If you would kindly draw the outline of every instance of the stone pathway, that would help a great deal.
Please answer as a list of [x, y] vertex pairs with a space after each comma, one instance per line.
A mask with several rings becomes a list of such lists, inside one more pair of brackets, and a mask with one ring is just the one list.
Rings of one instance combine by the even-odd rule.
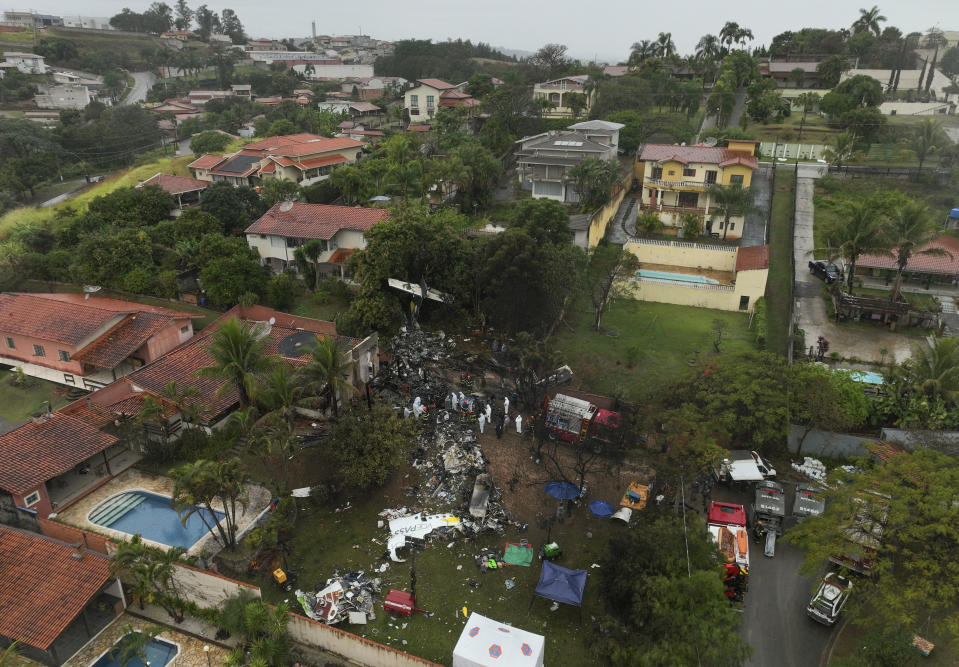
[[607, 236], [609, 242], [613, 244], [622, 245], [626, 243], [629, 237], [636, 234], [636, 229], [635, 225], [639, 201], [627, 195], [621, 203], [614, 218], [608, 227]]
[[[772, 166], [762, 166], [753, 173], [750, 189], [753, 193], [753, 205], [756, 209], [746, 214], [740, 243], [740, 247], [747, 247], [765, 245], [771, 194]], [[783, 178], [789, 177], [783, 174]]]

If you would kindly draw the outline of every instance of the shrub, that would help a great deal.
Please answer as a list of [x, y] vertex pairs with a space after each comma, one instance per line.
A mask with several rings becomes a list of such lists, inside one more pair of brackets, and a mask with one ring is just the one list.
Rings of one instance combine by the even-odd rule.
[[754, 311], [754, 317], [753, 321], [755, 329], [755, 340], [760, 349], [765, 349], [768, 332], [768, 319], [766, 303], [763, 296], [756, 301]]

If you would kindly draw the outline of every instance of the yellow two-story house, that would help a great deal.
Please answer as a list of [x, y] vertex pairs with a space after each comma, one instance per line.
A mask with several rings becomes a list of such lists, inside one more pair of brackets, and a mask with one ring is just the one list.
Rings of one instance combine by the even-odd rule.
[[[592, 105], [594, 91], [587, 92], [588, 75], [574, 75], [534, 84], [533, 91], [534, 100], [541, 100], [549, 103], [549, 107], [543, 109], [542, 115], [547, 118], [573, 118], [577, 116], [588, 117]], [[580, 109], [571, 103], [571, 94], [579, 95], [584, 106]]]
[[686, 146], [671, 144], [645, 144], [640, 147], [636, 160], [636, 178], [642, 182], [641, 212], [655, 214], [668, 226], [681, 227], [684, 214], [694, 214], [702, 220], [704, 232], [709, 235], [737, 238], [742, 234], [744, 216], [731, 216], [727, 230], [723, 218], [711, 219], [715, 209], [709, 190], [716, 185], [728, 186], [737, 184], [749, 189], [753, 172], [759, 167], [755, 152], [757, 142], [748, 140], [729, 140], [726, 147], [698, 145]]

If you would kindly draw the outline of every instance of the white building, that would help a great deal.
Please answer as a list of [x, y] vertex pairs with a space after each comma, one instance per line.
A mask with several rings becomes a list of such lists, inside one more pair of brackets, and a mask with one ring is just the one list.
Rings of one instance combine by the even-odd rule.
[[113, 30], [114, 28], [110, 23], [108, 17], [78, 16], [63, 16], [63, 23], [64, 27], [81, 28], [99, 30]]
[[91, 96], [87, 86], [78, 84], [63, 84], [47, 87], [44, 92], [35, 95], [34, 100], [38, 107], [42, 109], [83, 109], [91, 102]]
[[44, 61], [44, 57], [36, 54], [21, 52], [3, 52], [4, 60], [8, 63], [16, 66], [19, 71], [26, 74], [44, 74], [48, 71]]

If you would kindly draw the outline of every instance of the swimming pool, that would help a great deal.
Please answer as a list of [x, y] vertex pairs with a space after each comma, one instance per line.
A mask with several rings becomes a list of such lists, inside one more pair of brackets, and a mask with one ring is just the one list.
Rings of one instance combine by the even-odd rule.
[[719, 284], [718, 280], [706, 277], [696, 275], [646, 270], [641, 269], [636, 272], [635, 277], [656, 282], [671, 283], [690, 283], [713, 284]]
[[169, 663], [175, 658], [179, 651], [177, 644], [154, 638], [145, 648], [146, 664], [140, 657], [136, 657], [122, 665], [120, 661], [122, 644], [132, 635], [126, 635], [119, 640], [89, 667], [147, 667], [163, 667]]
[[[189, 548], [209, 532], [207, 526], [214, 523], [208, 510], [201, 509], [190, 516], [184, 524], [179, 514], [171, 505], [171, 499], [165, 496], [138, 490], [132, 490], [115, 495], [101, 503], [89, 513], [88, 520], [96, 525], [132, 534], [140, 534], [143, 538], [166, 545]], [[215, 512], [220, 520], [225, 516], [222, 512]]]
[[880, 385], [884, 384], [884, 378], [881, 374], [870, 371], [854, 370], [842, 369], [847, 371], [852, 379], [858, 382], [873, 385]]

